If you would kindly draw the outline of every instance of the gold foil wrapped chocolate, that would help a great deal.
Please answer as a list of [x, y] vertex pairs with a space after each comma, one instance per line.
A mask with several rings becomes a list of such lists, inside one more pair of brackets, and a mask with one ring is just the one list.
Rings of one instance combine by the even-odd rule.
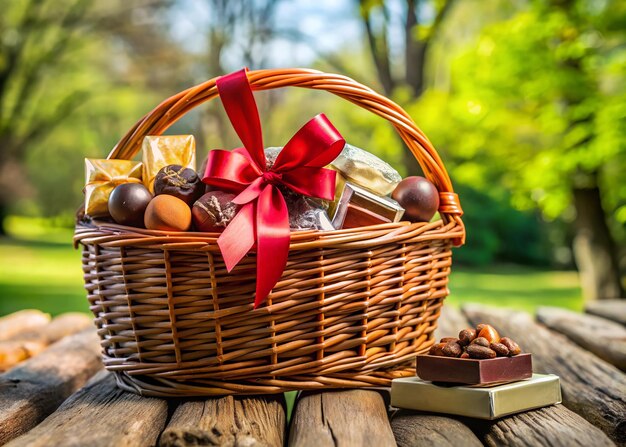
[[346, 181], [366, 189], [377, 195], [382, 196], [390, 194], [402, 179], [399, 173], [387, 163], [374, 155], [364, 150], [348, 144], [347, 143], [339, 156], [331, 163], [331, 167], [337, 170]]
[[134, 161], [110, 159], [95, 159], [85, 158], [85, 186], [84, 190], [85, 198], [85, 214], [92, 217], [108, 216], [108, 199], [113, 189], [118, 185], [124, 183], [140, 183], [142, 178], [142, 163]]
[[195, 170], [196, 160], [196, 155], [195, 140], [193, 135], [187, 135], [171, 136], [148, 136], [144, 138], [142, 147], [143, 175], [143, 182], [150, 192], [154, 194], [154, 180], [157, 174], [163, 167], [174, 164], [193, 169]]

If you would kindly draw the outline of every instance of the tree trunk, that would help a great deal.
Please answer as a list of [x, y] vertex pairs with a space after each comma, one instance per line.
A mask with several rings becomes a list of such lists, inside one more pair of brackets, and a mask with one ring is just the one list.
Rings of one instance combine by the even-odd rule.
[[3, 236], [7, 234], [4, 225], [5, 220], [8, 214], [8, 205], [3, 199], [1, 195], [0, 196], [0, 236]]
[[615, 244], [610, 233], [602, 203], [598, 185], [590, 187], [573, 189], [574, 204], [576, 210], [574, 247], [574, 253], [580, 276], [585, 301], [591, 300], [618, 298], [624, 297]]

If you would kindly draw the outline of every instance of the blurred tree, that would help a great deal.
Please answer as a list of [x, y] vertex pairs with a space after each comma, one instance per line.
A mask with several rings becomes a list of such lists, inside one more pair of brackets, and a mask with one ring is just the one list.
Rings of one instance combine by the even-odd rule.
[[[168, 0], [139, 0], [130, 5], [121, 0], [11, 0], [5, 3], [0, 23], [0, 218], [4, 217], [10, 205], [20, 204], [19, 213], [41, 213], [52, 215], [76, 208], [80, 202], [84, 156], [103, 157], [123, 132], [164, 96], [189, 83], [181, 51], [171, 40], [168, 27], [164, 25], [163, 16], [172, 2]], [[19, 200], [37, 196], [39, 200]], [[26, 209], [26, 202], [37, 206]], [[72, 113], [81, 106], [82, 113]]]
[[611, 219], [623, 227], [626, 217], [623, 213], [626, 194], [622, 179], [626, 164], [626, 3], [615, 0], [600, 2], [585, 0], [534, 0], [526, 10], [517, 13], [510, 19], [486, 28], [475, 47], [453, 64], [452, 87], [453, 94], [432, 94], [430, 105], [437, 104], [455, 133], [463, 133], [464, 139], [455, 138], [458, 167], [456, 175], [484, 188], [501, 182], [514, 193], [513, 200], [520, 209], [539, 205], [547, 218], [571, 219], [575, 234], [573, 247], [586, 299], [611, 298], [623, 296], [616, 244], [611, 232]]
[[81, 0], [67, 1], [60, 7], [59, 2], [29, 0], [25, 1], [11, 1], [3, 4], [3, 13], [0, 18], [0, 233], [4, 232], [2, 223], [8, 211], [9, 202], [14, 194], [20, 194], [27, 183], [21, 164], [28, 147], [35, 141], [48, 135], [60, 121], [85, 100], [86, 92], [79, 89], [72, 89], [60, 95], [48, 95], [54, 102], [54, 107], [38, 107], [44, 88], [51, 88], [46, 82], [50, 68], [63, 62], [62, 56], [84, 28], [84, 18], [93, 0]]
[[[369, 50], [381, 85], [386, 96], [392, 97], [397, 87], [408, 88], [410, 100], [417, 100], [424, 93], [428, 53], [431, 44], [436, 38], [455, 0], [405, 0], [403, 8], [399, 2], [392, 2], [381, 0], [358, 0], [361, 18], [367, 39]], [[409, 174], [418, 172], [417, 162], [408, 148], [404, 145], [404, 164]], [[396, 54], [390, 43], [397, 26], [402, 26], [402, 44], [394, 47], [403, 49], [402, 54]], [[392, 4], [399, 7], [397, 11], [392, 11], [390, 6]]]

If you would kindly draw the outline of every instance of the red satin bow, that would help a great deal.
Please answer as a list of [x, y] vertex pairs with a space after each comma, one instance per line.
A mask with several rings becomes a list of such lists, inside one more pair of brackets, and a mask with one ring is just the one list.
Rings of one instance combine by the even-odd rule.
[[231, 151], [213, 150], [209, 152], [206, 170], [202, 181], [218, 188], [239, 193], [233, 202], [242, 206], [237, 214], [217, 240], [229, 273], [256, 244], [257, 262], [257, 277], [254, 307], [258, 307], [267, 297], [282, 275], [287, 262], [290, 240], [290, 226], [286, 202], [278, 186], [283, 185], [301, 194], [326, 200], [333, 200], [335, 191], [335, 172], [324, 167], [336, 158], [344, 147], [345, 140], [323, 114], [318, 115], [308, 122], [292, 137], [279, 154], [273, 166], [267, 169], [258, 110], [246, 73], [245, 69], [218, 78], [216, 84], [222, 103], [233, 126], [244, 146]]

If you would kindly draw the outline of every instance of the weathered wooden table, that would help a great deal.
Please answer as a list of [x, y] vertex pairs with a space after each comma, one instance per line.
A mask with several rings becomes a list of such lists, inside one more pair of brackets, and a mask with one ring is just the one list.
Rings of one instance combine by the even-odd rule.
[[[198, 400], [169, 400], [141, 397], [118, 390], [111, 375], [103, 370], [99, 358], [99, 345], [94, 329], [81, 330], [80, 323], [60, 332], [50, 327], [55, 321], [30, 329], [31, 336], [51, 343], [46, 349], [0, 374], [0, 443], [12, 446], [203, 446], [218, 445], [241, 446], [389, 446], [478, 446], [482, 445], [559, 446], [602, 446], [626, 444], [626, 355], [625, 302], [612, 302], [610, 311], [598, 304], [582, 315], [545, 307], [537, 313], [537, 323], [529, 314], [467, 305], [461, 312], [447, 306], [441, 318], [437, 336], [456, 334], [459, 329], [484, 321], [491, 322], [503, 333], [512, 337], [533, 354], [535, 372], [557, 373], [562, 379], [563, 404], [532, 411], [490, 422], [414, 412], [389, 408], [388, 390], [354, 390], [300, 393], [297, 400], [288, 425], [284, 395], [252, 397], [228, 397]], [[0, 353], [24, 339], [22, 331], [16, 330], [15, 317], [0, 318]]]

